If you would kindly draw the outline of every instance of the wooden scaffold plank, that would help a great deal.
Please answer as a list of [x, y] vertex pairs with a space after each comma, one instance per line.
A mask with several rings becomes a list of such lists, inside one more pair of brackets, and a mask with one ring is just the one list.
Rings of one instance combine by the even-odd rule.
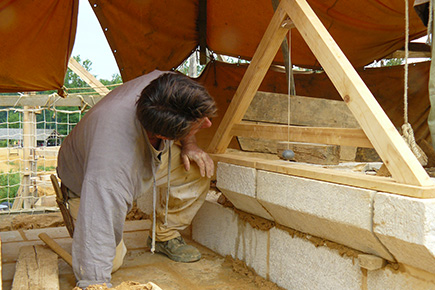
[[18, 258], [12, 286], [12, 290], [26, 290], [30, 289], [59, 290], [58, 263], [58, 258], [56, 254], [50, 250], [40, 245], [36, 245], [34, 246], [27, 246], [21, 247]]

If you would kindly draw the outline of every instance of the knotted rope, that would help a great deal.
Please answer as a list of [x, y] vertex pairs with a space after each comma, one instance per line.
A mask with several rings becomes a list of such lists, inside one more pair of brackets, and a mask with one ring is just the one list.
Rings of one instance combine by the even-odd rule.
[[405, 37], [405, 49], [404, 82], [404, 123], [402, 126], [402, 136], [405, 141], [420, 163], [423, 166], [427, 165], [428, 158], [421, 148], [416, 143], [413, 130], [408, 120], [408, 74], [409, 70], [408, 65], [409, 45], [409, 7], [408, 0], [405, 0], [405, 28], [406, 32]]

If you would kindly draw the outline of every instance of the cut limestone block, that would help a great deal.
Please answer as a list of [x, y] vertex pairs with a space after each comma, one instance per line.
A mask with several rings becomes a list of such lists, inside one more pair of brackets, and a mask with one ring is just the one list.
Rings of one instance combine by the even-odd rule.
[[358, 254], [358, 259], [360, 267], [371, 271], [380, 269], [381, 268], [385, 266], [386, 262], [384, 259], [377, 256], [366, 254]]
[[269, 140], [257, 138], [246, 137], [238, 136], [237, 139], [240, 145], [240, 147], [243, 151], [254, 152], [270, 153], [275, 154], [277, 153], [277, 145], [279, 141], [275, 140]]
[[331, 165], [335, 165], [339, 164], [340, 158], [340, 146], [336, 145], [316, 144], [312, 143], [290, 142], [279, 142], [277, 145], [277, 152], [278, 156], [281, 156], [284, 150], [291, 149], [295, 154], [293, 160], [297, 162], [302, 162], [314, 164]]
[[367, 276], [367, 287], [361, 289], [416, 289], [435, 290], [435, 276], [431, 275], [427, 275], [427, 273], [421, 273], [421, 274], [413, 272], [409, 273], [407, 269], [403, 269], [395, 270], [391, 268], [387, 267], [380, 270], [372, 271], [368, 271]]
[[268, 232], [259, 230], [252, 228], [249, 224], [242, 221], [234, 211], [212, 201], [206, 200], [204, 204], [193, 220], [192, 225], [192, 239], [223, 256], [229, 255], [237, 259], [244, 261], [248, 267], [254, 269], [256, 273], [263, 277], [267, 277], [268, 269], [267, 259], [268, 257]]
[[400, 269], [395, 270], [391, 268], [399, 265], [395, 264], [389, 265], [378, 270], [368, 271], [361, 268], [357, 258], [358, 252], [329, 242], [319, 242], [318, 238], [280, 226], [272, 227], [267, 232], [251, 228], [249, 224], [243, 222], [241, 217], [233, 210], [222, 206], [208, 199], [193, 220], [192, 225], [193, 239], [203, 245], [224, 256], [229, 255], [243, 261], [261, 276], [276, 283], [285, 289], [311, 289], [315, 290], [334, 289], [367, 289], [371, 290], [380, 289], [435, 289], [435, 275], [407, 265], [400, 265]]
[[20, 252], [16, 266], [16, 269], [12, 286], [12, 290], [42, 289], [51, 290], [55, 290], [59, 289], [58, 264], [58, 256], [51, 250], [39, 245], [35, 246], [29, 246], [21, 247]]
[[398, 262], [410, 265], [430, 272], [435, 273], [435, 199], [420, 199], [385, 193], [377, 193], [374, 199], [374, 231], [380, 240], [394, 256]]
[[258, 199], [273, 217], [278, 224], [336, 242], [357, 250], [382, 257], [393, 262], [393, 257], [379, 241], [372, 231], [373, 197], [376, 192], [371, 190], [358, 188], [298, 177], [258, 170], [257, 177], [257, 193]]
[[282, 287], [286, 289], [320, 289], [324, 290], [329, 289], [334, 290], [339, 289], [354, 290], [361, 290], [362, 278], [362, 273], [358, 264], [354, 262], [352, 257], [343, 256], [337, 251], [324, 246], [317, 246], [306, 239], [297, 237], [293, 237], [281, 229], [274, 228], [270, 230], [270, 280]]
[[[356, 128], [360, 127], [357, 121], [349, 109], [345, 102], [337, 100], [330, 100], [326, 99], [301, 96], [290, 96], [290, 112], [291, 116], [290, 125], [296, 125], [318, 127], [329, 127]], [[288, 124], [288, 104], [289, 100], [288, 95], [282, 94], [263, 92], [257, 92], [244, 116], [243, 120], [260, 121], [284, 124]]]
[[247, 167], [218, 162], [217, 171], [217, 187], [231, 202], [236, 208], [256, 215], [267, 219], [272, 220], [272, 217], [257, 200], [257, 173], [256, 169]]
[[365, 148], [359, 147], [356, 149], [355, 160], [355, 161], [360, 162], [380, 162], [382, 161], [375, 149], [371, 148]]

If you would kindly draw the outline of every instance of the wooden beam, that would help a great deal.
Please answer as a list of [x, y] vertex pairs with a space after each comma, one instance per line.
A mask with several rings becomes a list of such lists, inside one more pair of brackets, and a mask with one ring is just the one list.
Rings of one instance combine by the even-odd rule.
[[334, 170], [333, 167], [329, 168], [325, 168], [322, 166], [309, 165], [287, 161], [279, 160], [268, 160], [259, 158], [243, 156], [228, 153], [226, 154], [210, 154], [215, 162], [223, 162], [273, 172], [334, 183], [363, 188], [417, 198], [435, 198], [435, 185], [429, 186], [417, 186], [395, 182], [392, 178], [368, 175], [361, 173], [356, 173], [339, 170]]
[[16, 265], [16, 269], [12, 286], [12, 290], [44, 289], [50, 289], [54, 290], [59, 289], [58, 264], [58, 259], [56, 254], [40, 245], [34, 246], [25, 246], [21, 247]]
[[[431, 52], [419, 51], [411, 51], [408, 53], [408, 57], [411, 58], [431, 58]], [[406, 55], [404, 50], [398, 50], [394, 52], [385, 57], [384, 58], [384, 59], [399, 58], [405, 58]]]
[[49, 236], [45, 233], [42, 233], [37, 236], [48, 245], [53, 251], [55, 253], [60, 257], [69, 265], [72, 267], [72, 256], [65, 250], [56, 242]]
[[242, 119], [270, 66], [288, 30], [280, 26], [287, 15], [280, 5], [275, 12], [269, 25], [262, 39], [244, 76], [241, 81], [232, 101], [229, 106], [207, 150], [213, 153], [224, 153], [231, 140], [232, 136], [230, 133], [233, 124], [239, 123]]
[[52, 95], [26, 95], [22, 96], [14, 95], [0, 95], [0, 106], [9, 107], [32, 106], [30, 107], [41, 106], [45, 106], [50, 105], [54, 103], [57, 106], [83, 106], [83, 101], [87, 103], [92, 106], [102, 99], [103, 97], [99, 95], [84, 95], [80, 96], [74, 95], [70, 95], [66, 98], [55, 97], [54, 99]]
[[[270, 123], [287, 124], [293, 125], [313, 127], [328, 127], [351, 128], [360, 128], [359, 124], [346, 104], [341, 100], [332, 100], [319, 98], [300, 96], [295, 95], [289, 98], [287, 94], [270, 93], [258, 91], [245, 114], [242, 120]], [[288, 107], [290, 101], [290, 119], [289, 117]]]
[[207, 40], [206, 42], [207, 34], [207, 0], [199, 0], [198, 19], [198, 24], [199, 46], [199, 54], [200, 64], [203, 65], [207, 64]]
[[[338, 165], [340, 162], [340, 149], [341, 149], [339, 145], [330, 145], [314, 143], [296, 142], [279, 142], [277, 145], [277, 154], [281, 159], [312, 164], [325, 165]], [[288, 150], [292, 151], [294, 156]]]
[[370, 142], [365, 134], [361, 129], [345, 128], [313, 127], [292, 126], [272, 124], [259, 124], [244, 122], [238, 124], [234, 124], [230, 133], [232, 135], [237, 136], [275, 140], [286, 141], [291, 141], [337, 145], [372, 148], [373, 146]]
[[305, 0], [286, 0], [280, 2], [280, 7], [285, 10], [327, 74], [355, 117], [396, 181], [403, 183], [420, 186], [432, 186], [433, 183], [414, 155], [362, 80], [311, 8]]
[[84, 81], [92, 87], [99, 95], [104, 96], [111, 91], [107, 88], [97, 79], [89, 72], [82, 66], [72, 57], [71, 57], [69, 61], [68, 67], [75, 73]]

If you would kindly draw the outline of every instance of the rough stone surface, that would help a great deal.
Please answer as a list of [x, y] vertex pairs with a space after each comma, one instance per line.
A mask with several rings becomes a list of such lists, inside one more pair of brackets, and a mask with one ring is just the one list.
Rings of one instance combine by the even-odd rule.
[[272, 217], [257, 200], [257, 174], [256, 169], [219, 162], [217, 169], [217, 183], [216, 185], [221, 192], [239, 209], [259, 216], [270, 220], [274, 219]]
[[367, 276], [367, 289], [416, 289], [435, 290], [435, 277], [423, 277], [425, 276], [417, 277], [409, 273], [401, 271], [396, 271], [389, 268], [385, 268], [380, 270], [374, 271], [368, 271]]
[[384, 193], [379, 193], [375, 196], [374, 203], [374, 231], [382, 242], [389, 250], [399, 262], [406, 264], [435, 273], [435, 199], [420, 199]]
[[379, 270], [369, 271], [361, 269], [357, 258], [345, 255], [336, 248], [330, 248], [324, 245], [320, 246], [308, 240], [309, 235], [291, 235], [287, 231], [274, 227], [268, 231], [262, 231], [251, 228], [249, 224], [242, 222], [240, 217], [231, 209], [225, 208], [214, 201], [207, 200], [194, 219], [192, 225], [193, 240], [203, 245], [222, 255], [230, 255], [243, 261], [260, 275], [272, 281], [285, 289], [365, 289], [369, 290], [388, 289], [435, 289], [435, 274], [405, 265], [401, 265], [399, 270], [392, 270], [391, 266], [383, 267]]
[[361, 251], [379, 256], [389, 260], [395, 260], [379, 241], [372, 231], [372, 219], [373, 209], [372, 204], [375, 191], [336, 184], [259, 170], [257, 174], [257, 191], [258, 199], [273, 217], [277, 223], [291, 228], [336, 242]]
[[385, 266], [385, 260], [377, 256], [365, 254], [359, 254], [358, 256], [358, 260], [360, 267], [371, 271], [380, 269], [381, 268]]
[[224, 256], [229, 255], [243, 261], [261, 276], [266, 277], [267, 273], [267, 251], [268, 232], [254, 229], [248, 224], [242, 221], [238, 217], [233, 211], [214, 202], [206, 201], [192, 222], [192, 238], [197, 242]]
[[207, 199], [195, 217], [192, 222], [192, 238], [199, 243], [224, 256], [227, 255], [235, 256], [236, 250], [235, 246], [238, 235], [237, 216], [234, 211], [215, 203], [208, 202]]
[[286, 232], [273, 227], [270, 231], [270, 280], [287, 289], [320, 289], [324, 290], [329, 289], [333, 290], [340, 289], [361, 289], [362, 279], [362, 273], [358, 265], [350, 257], [342, 256], [335, 250], [330, 249], [326, 247], [317, 247], [307, 240], [296, 237], [293, 238]]

